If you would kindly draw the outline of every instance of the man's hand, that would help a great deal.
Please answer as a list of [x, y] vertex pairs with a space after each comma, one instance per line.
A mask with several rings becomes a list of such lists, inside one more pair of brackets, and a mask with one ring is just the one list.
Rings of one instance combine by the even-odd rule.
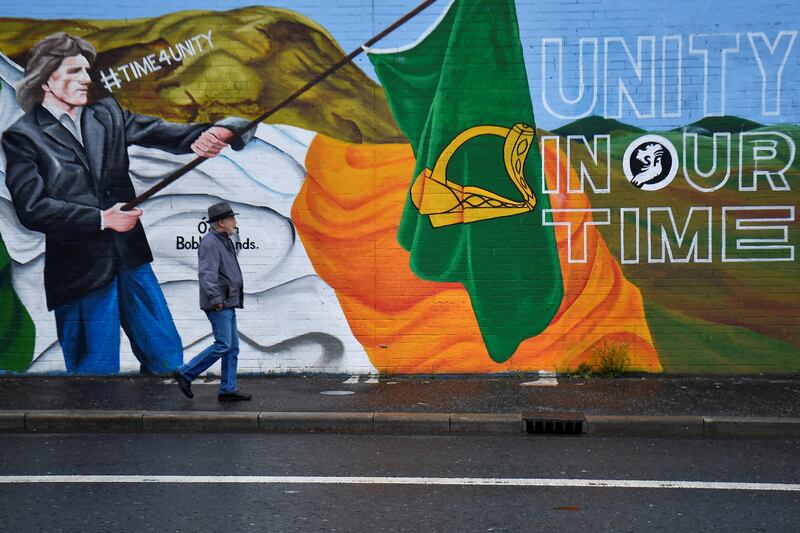
[[219, 303], [214, 305], [214, 309], [217, 311], [221, 311], [224, 307], [224, 305], [223, 303]]
[[197, 140], [191, 145], [191, 149], [199, 156], [210, 158], [219, 154], [221, 150], [228, 146], [227, 142], [233, 135], [232, 131], [220, 126], [214, 126], [203, 132]]
[[136, 225], [143, 212], [138, 207], [128, 211], [122, 211], [120, 208], [126, 204], [121, 202], [103, 212], [103, 220], [105, 228], [113, 230], [121, 233], [132, 230]]

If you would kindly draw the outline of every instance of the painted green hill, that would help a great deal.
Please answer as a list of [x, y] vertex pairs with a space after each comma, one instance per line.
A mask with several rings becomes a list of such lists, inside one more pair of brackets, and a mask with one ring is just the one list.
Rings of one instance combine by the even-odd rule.
[[761, 127], [762, 125], [751, 120], [735, 116], [722, 116], [718, 117], [705, 117], [684, 127], [676, 128], [669, 131], [674, 131], [681, 132], [684, 128], [694, 132], [711, 135], [714, 133], [738, 133], [744, 131], [749, 131]]
[[[230, 114], [253, 118], [281, 100], [345, 55], [325, 28], [293, 11], [259, 6], [222, 12], [199, 10], [177, 12], [155, 18], [124, 20], [44, 20], [0, 18], [0, 50], [24, 67], [30, 47], [43, 37], [61, 30], [88, 39], [97, 49], [99, 54], [92, 73], [98, 97], [104, 95], [99, 73], [154, 54], [157, 59], [161, 51], [200, 34], [212, 33], [213, 47], [181, 61], [157, 63], [161, 68], [114, 90], [113, 96], [131, 110], [181, 122], [215, 120]], [[387, 143], [405, 141], [390, 112], [382, 88], [350, 63], [267, 121], [293, 125], [351, 142]]]
[[[688, 183], [681, 170], [670, 185], [658, 191], [643, 191], [629, 184], [622, 170], [623, 153], [638, 134], [613, 135], [611, 143], [611, 194], [587, 192], [592, 208], [611, 209], [614, 223], [597, 227], [614, 258], [622, 257], [618, 209], [639, 209], [638, 233], [628, 218], [626, 234], [626, 257], [631, 257], [630, 245], [638, 236], [641, 256], [638, 263], [619, 263], [624, 275], [640, 289], [643, 298], [648, 326], [666, 373], [752, 373], [787, 374], [800, 372], [800, 305], [791, 290], [791, 282], [800, 275], [797, 262], [722, 262], [720, 256], [722, 244], [722, 208], [726, 206], [771, 205], [779, 206], [796, 205], [800, 202], [800, 190], [795, 187], [788, 191], [770, 191], [762, 181], [757, 198], [738, 190], [739, 161], [734, 159], [727, 184], [711, 193], [698, 191]], [[659, 226], [647, 227], [648, 207], [670, 207], [674, 213], [678, 231], [682, 231], [690, 207], [712, 207], [712, 263], [648, 262], [648, 238], [657, 250], [662, 233]], [[709, 170], [716, 164], [717, 171], [709, 186], [725, 174], [726, 152], [720, 149], [714, 162], [712, 138], [700, 137], [699, 168]], [[741, 172], [746, 176], [765, 165], [754, 163], [752, 145], [758, 140], [748, 140], [741, 163]], [[754, 130], [780, 132], [796, 140], [800, 140], [800, 127], [793, 125], [769, 125]], [[788, 221], [788, 245], [800, 247], [800, 221]], [[680, 151], [683, 141], [681, 131], [655, 132], [671, 141]], [[790, 180], [800, 175], [800, 160], [796, 156], [786, 175]], [[791, 155], [783, 149], [770, 168], [780, 169]], [[572, 153], [579, 157], [587, 157], [581, 143], [574, 143]], [[701, 216], [688, 229], [707, 231]], [[737, 246], [727, 234], [726, 247], [730, 250]], [[691, 152], [685, 161], [692, 168], [695, 162]], [[738, 136], [734, 136], [733, 153], [738, 153]]]
[[[614, 133], [618, 134], [629, 133], [642, 133], [646, 130], [615, 120], [593, 115], [564, 125], [551, 131], [561, 136], [572, 135], [582, 135], [589, 137], [596, 135]], [[735, 116], [723, 116], [721, 117], [706, 117], [690, 124], [669, 130], [673, 132], [681, 132], [685, 129], [705, 135], [709, 135], [719, 132], [728, 132], [735, 133], [757, 129], [763, 126], [751, 120]]]
[[552, 131], [560, 136], [575, 135], [583, 135], [587, 137], [591, 137], [595, 135], [606, 134], [613, 132], [644, 132], [644, 130], [634, 126], [623, 123], [614, 119], [609, 119], [594, 115], [589, 117], [583, 118], [567, 124]]

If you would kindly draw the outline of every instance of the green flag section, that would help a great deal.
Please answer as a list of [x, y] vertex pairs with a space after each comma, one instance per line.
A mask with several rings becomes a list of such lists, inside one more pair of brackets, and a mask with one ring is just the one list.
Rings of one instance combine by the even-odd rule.
[[542, 225], [542, 210], [550, 208], [548, 197], [542, 193], [541, 157], [535, 133], [533, 111], [513, 0], [456, 0], [430, 32], [409, 48], [393, 51], [369, 51], [369, 57], [386, 92], [390, 107], [401, 129], [411, 143], [416, 159], [415, 171], [399, 229], [398, 242], [411, 253], [410, 264], [415, 274], [426, 280], [462, 283], [468, 292], [488, 352], [495, 363], [509, 360], [521, 342], [544, 331], [559, 308], [564, 293], [554, 229]]
[[[0, 241], [0, 371], [25, 371], [32, 361], [35, 344], [35, 329], [32, 319], [14, 291], [11, 273], [11, 260], [1, 238]], [[0, 180], [5, 178], [4, 172], [0, 170]], [[0, 83], [0, 92], [2, 89], [2, 83]]]
[[11, 260], [4, 245], [0, 239], [0, 371], [11, 371], [20, 372], [26, 370], [32, 361], [35, 342], [35, 327], [28, 313], [14, 291], [11, 276]]

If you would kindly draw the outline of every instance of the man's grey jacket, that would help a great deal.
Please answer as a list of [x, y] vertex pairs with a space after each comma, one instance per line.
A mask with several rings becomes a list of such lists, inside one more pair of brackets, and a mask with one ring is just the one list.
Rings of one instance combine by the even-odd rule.
[[215, 305], [222, 303], [225, 308], [243, 308], [243, 301], [244, 297], [242, 273], [236, 255], [234, 245], [226, 233], [212, 230], [202, 237], [198, 250], [198, 268], [200, 305], [201, 309], [208, 311], [213, 310]]
[[[1, 135], [6, 159], [6, 181], [16, 213], [23, 227], [46, 234], [44, 281], [48, 308], [52, 309], [81, 298], [113, 281], [119, 263], [133, 267], [153, 261], [153, 257], [140, 221], [130, 232], [101, 231], [101, 211], [134, 198], [136, 194], [129, 175], [128, 145], [137, 145], [157, 148], [173, 153], [191, 153], [191, 145], [211, 124], [173, 124], [158, 118], [132, 113], [123, 108], [112, 98], [105, 98], [85, 107], [81, 121], [84, 146], [44, 107], [38, 104]], [[232, 117], [221, 121], [216, 125], [238, 127], [246, 124], [245, 120]], [[232, 146], [241, 150], [248, 139], [248, 135]]]

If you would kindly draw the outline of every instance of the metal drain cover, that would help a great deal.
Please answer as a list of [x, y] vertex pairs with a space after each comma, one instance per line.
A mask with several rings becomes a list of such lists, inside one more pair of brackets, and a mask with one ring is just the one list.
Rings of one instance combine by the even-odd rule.
[[585, 432], [585, 416], [581, 414], [569, 413], [532, 413], [523, 415], [523, 420], [526, 433], [531, 434], [566, 435], [579, 435]]
[[319, 394], [327, 395], [336, 396], [341, 396], [354, 394], [354, 391], [342, 390], [331, 390], [329, 391], [323, 391]]

